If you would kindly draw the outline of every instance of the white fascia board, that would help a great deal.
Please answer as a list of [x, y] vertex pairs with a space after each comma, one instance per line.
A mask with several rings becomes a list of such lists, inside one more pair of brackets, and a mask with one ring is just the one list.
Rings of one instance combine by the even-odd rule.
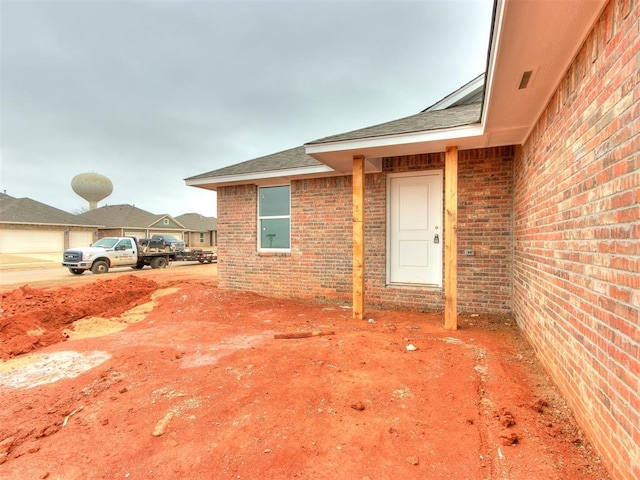
[[487, 71], [485, 77], [485, 85], [484, 100], [482, 108], [481, 121], [483, 128], [487, 118], [487, 114], [491, 101], [493, 81], [496, 65], [496, 61], [498, 54], [498, 49], [500, 45], [501, 34], [505, 11], [505, 0], [496, 0], [495, 11], [495, 16], [492, 34], [491, 47], [489, 54], [489, 63], [487, 67]]
[[281, 178], [330, 173], [335, 173], [333, 169], [325, 165], [313, 166], [271, 171], [221, 176], [200, 178], [191, 180], [185, 180], [186, 186], [195, 186], [216, 184], [237, 183], [243, 183], [248, 184], [253, 183], [258, 180], [277, 178]]
[[426, 111], [437, 111], [446, 109], [457, 102], [463, 99], [474, 91], [482, 86], [484, 82], [484, 75], [480, 75], [480, 76], [473, 80], [467, 85], [458, 91], [451, 94], [425, 110]]
[[453, 140], [463, 138], [483, 136], [483, 126], [479, 123], [474, 124], [458, 127], [436, 130], [384, 136], [353, 140], [346, 140], [314, 145], [306, 145], [306, 152], [309, 156], [314, 154], [350, 150], [359, 150], [400, 145], [419, 143], [439, 142], [445, 140]]

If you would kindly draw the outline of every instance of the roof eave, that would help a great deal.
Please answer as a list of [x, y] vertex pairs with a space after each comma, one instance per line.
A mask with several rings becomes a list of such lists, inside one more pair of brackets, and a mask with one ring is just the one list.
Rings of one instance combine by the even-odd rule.
[[[495, 145], [508, 143], [520, 144], [526, 141], [542, 112], [552, 97], [560, 81], [606, 4], [608, 0], [574, 0], [562, 2], [547, 2], [496, 0], [496, 5], [488, 63], [482, 117], [488, 144]], [[523, 83], [525, 72], [529, 81]]]
[[[485, 92], [480, 123], [441, 129], [355, 139], [307, 143], [305, 153], [323, 163], [323, 166], [233, 175], [192, 178], [184, 180], [187, 185], [212, 190], [219, 186], [251, 183], [256, 184], [279, 181], [288, 181], [292, 178], [351, 174], [354, 155], [362, 155], [367, 159], [365, 172], [379, 171], [382, 157], [409, 155], [444, 151], [450, 145], [462, 150], [507, 145], [518, 145], [525, 142], [579, 48], [606, 4], [608, 0], [572, 0], [564, 2], [547, 2], [507, 0], [496, 0], [486, 78]], [[522, 88], [522, 80], [524, 72], [529, 72], [530, 82]]]
[[[391, 135], [306, 145], [306, 153], [329, 166], [336, 171], [346, 174], [351, 173], [353, 155], [364, 155], [366, 159], [370, 160], [369, 164], [375, 169], [373, 159], [380, 159], [384, 157], [407, 155], [444, 151], [448, 146], [457, 145], [459, 149], [477, 148], [484, 146], [482, 138], [483, 129], [480, 123], [435, 130], [423, 131]], [[367, 172], [373, 170], [368, 168]]]
[[34, 222], [20, 221], [2, 220], [0, 224], [28, 225], [51, 226], [71, 227], [88, 228], [100, 228], [102, 225], [88, 225], [82, 224], [60, 223]]
[[472, 93], [483, 86], [485, 79], [485, 74], [483, 73], [478, 76], [459, 89], [453, 92], [437, 102], [423, 110], [423, 112], [435, 111], [447, 109], [471, 94]]
[[140, 230], [160, 230], [185, 231], [190, 230], [186, 227], [182, 228], [166, 226], [158, 226], [126, 225], [114, 225], [110, 226], [106, 225], [98, 226], [98, 229], [103, 230], [129, 230], [133, 229]]
[[218, 187], [245, 184], [263, 184], [283, 182], [288, 182], [293, 178], [306, 178], [331, 176], [333, 174], [338, 174], [332, 168], [326, 165], [311, 166], [260, 172], [253, 172], [241, 174], [228, 175], [185, 179], [186, 185], [215, 191]]
[[[307, 144], [305, 153], [343, 173], [351, 173], [353, 155], [364, 155], [366, 159], [444, 151], [446, 147], [456, 145], [460, 150], [507, 145], [519, 145], [525, 142], [541, 113], [549, 101], [571, 61], [608, 0], [572, 0], [568, 2], [548, 2], [496, 0], [496, 4], [486, 77], [485, 94], [480, 123], [436, 130], [352, 140]], [[519, 88], [522, 75], [525, 71], [533, 71], [528, 88]]]

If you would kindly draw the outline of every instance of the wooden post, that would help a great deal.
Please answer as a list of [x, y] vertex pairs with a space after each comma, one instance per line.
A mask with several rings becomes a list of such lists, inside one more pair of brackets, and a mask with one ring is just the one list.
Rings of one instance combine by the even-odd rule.
[[362, 320], [364, 315], [364, 156], [356, 155], [353, 159], [352, 194], [353, 198], [353, 320]]
[[458, 166], [458, 151], [457, 147], [447, 147], [445, 158], [445, 220], [444, 243], [445, 250], [444, 257], [445, 269], [444, 290], [445, 298], [444, 329], [457, 330], [457, 188]]

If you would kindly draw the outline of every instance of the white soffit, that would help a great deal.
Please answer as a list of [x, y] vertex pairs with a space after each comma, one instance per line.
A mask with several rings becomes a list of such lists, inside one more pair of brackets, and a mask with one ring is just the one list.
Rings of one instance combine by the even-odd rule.
[[[443, 151], [449, 146], [457, 146], [459, 150], [523, 143], [551, 97], [561, 79], [608, 0], [496, 0], [496, 9], [485, 89], [482, 123], [461, 127], [381, 137], [307, 145], [306, 153], [341, 172], [350, 173], [353, 154], [373, 158]], [[531, 72], [526, 88], [520, 88], [524, 72]]]
[[[487, 137], [487, 146], [507, 143], [522, 144], [545, 107], [590, 30], [606, 4], [607, 0], [497, 0], [492, 46], [485, 96], [483, 123]], [[520, 88], [525, 72], [530, 72], [526, 88]]]
[[[306, 153], [310, 155], [339, 172], [346, 173], [351, 173], [354, 155], [363, 155], [366, 159], [392, 156], [411, 155], [444, 151], [449, 146], [457, 145], [459, 149], [478, 148], [482, 146], [482, 128], [479, 123], [455, 128], [367, 138], [341, 141], [323, 144], [312, 144], [306, 146]], [[365, 172], [381, 171], [372, 164], [370, 171], [365, 164]]]

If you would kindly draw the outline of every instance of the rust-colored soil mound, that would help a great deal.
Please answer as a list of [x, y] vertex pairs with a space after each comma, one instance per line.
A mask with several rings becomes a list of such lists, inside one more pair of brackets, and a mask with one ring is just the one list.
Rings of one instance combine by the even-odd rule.
[[63, 287], [55, 290], [47, 290], [32, 288], [27, 285], [15, 290], [2, 294], [0, 300], [0, 358], [4, 359], [25, 353], [63, 340], [63, 332], [71, 323], [82, 318], [99, 315], [105, 317], [117, 316], [141, 302], [147, 301], [149, 297], [158, 287], [154, 281], [129, 275], [106, 281], [87, 284], [80, 288]]

